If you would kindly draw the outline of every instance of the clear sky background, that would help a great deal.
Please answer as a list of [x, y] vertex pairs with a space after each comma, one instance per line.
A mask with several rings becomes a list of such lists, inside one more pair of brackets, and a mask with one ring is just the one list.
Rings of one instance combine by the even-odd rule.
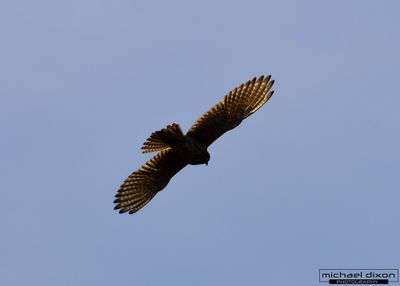
[[[0, 2], [0, 191], [0, 285], [26, 285], [318, 285], [318, 268], [399, 268], [400, 134], [400, 30], [400, 1], [81, 1], [6, 1]], [[261, 109], [210, 147], [211, 160], [208, 166], [189, 166], [172, 179], [168, 187], [135, 215], [121, 215], [113, 209], [114, 195], [122, 181], [151, 156], [141, 154], [140, 147], [150, 133], [174, 122], [179, 122], [184, 130], [235, 86], [261, 74], [271, 74], [276, 81], [274, 97]]]

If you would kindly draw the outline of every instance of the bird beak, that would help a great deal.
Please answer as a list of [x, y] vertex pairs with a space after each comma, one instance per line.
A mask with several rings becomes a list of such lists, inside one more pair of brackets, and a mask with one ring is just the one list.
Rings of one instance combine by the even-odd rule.
[[208, 162], [204, 163], [207, 165], [205, 166], [208, 166]]

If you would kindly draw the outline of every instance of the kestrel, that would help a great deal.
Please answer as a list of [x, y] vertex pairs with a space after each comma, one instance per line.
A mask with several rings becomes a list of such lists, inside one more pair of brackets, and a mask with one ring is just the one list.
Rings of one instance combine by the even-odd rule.
[[198, 119], [184, 136], [179, 124], [174, 123], [152, 134], [142, 146], [143, 153], [154, 152], [159, 152], [125, 180], [116, 194], [114, 203], [116, 203], [115, 209], [119, 209], [120, 213], [128, 212], [132, 215], [146, 205], [158, 192], [164, 189], [172, 177], [187, 165], [207, 164], [210, 158], [207, 148], [224, 133], [236, 127], [246, 118], [255, 112], [269, 100], [275, 91], [270, 90], [274, 83], [270, 76], [262, 76], [251, 80], [230, 91], [224, 98]]

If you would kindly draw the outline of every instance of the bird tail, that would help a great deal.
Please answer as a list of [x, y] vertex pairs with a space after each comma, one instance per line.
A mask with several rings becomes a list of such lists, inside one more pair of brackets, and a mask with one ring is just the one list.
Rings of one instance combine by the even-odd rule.
[[150, 136], [143, 145], [141, 149], [143, 153], [155, 152], [171, 148], [179, 142], [184, 141], [184, 135], [179, 125], [179, 124], [174, 123], [167, 126], [167, 127], [153, 133]]

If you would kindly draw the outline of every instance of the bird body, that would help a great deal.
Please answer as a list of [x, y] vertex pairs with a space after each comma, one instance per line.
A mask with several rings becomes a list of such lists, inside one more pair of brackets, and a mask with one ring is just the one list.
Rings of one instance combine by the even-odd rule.
[[143, 145], [142, 149], [145, 154], [150, 151], [155, 151], [156, 147], [154, 146], [162, 146], [156, 150], [170, 149], [180, 157], [185, 163], [193, 165], [203, 164], [207, 164], [210, 158], [210, 156], [205, 145], [188, 135], [184, 135], [178, 123], [173, 123], [165, 128], [155, 132], [151, 134], [151, 135]]
[[173, 151], [177, 153], [179, 157], [183, 159], [187, 164], [195, 165], [204, 164], [208, 164], [209, 158], [210, 160], [210, 155], [207, 150], [207, 147], [195, 139], [188, 135], [185, 135], [183, 141], [179, 145], [172, 149]]
[[274, 82], [270, 76], [262, 76], [247, 82], [232, 90], [219, 102], [197, 120], [184, 136], [179, 124], [175, 123], [151, 134], [142, 147], [143, 153], [154, 152], [159, 152], [129, 176], [121, 186], [116, 195], [115, 204], [115, 209], [119, 209], [121, 213], [127, 212], [131, 214], [136, 212], [149, 202], [157, 193], [166, 187], [172, 177], [188, 164], [194, 165], [207, 164], [210, 158], [207, 148], [224, 133], [236, 127], [246, 118], [255, 112], [270, 99], [273, 94], [270, 90]]

